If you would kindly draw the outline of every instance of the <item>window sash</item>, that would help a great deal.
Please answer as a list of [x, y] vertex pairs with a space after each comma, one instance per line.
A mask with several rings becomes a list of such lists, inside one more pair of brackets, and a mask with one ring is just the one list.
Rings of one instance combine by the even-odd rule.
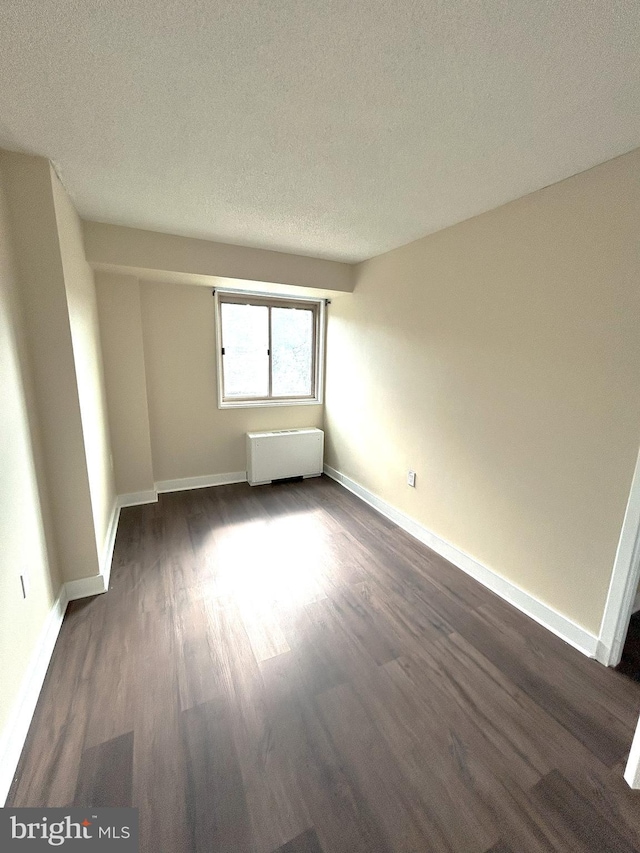
[[[298, 403], [321, 403], [321, 369], [323, 302], [316, 299], [301, 299], [255, 294], [215, 291], [216, 296], [218, 345], [217, 351], [219, 392], [219, 407], [228, 407], [248, 405]], [[227, 396], [225, 386], [225, 350], [222, 304], [265, 306], [268, 310], [268, 396]], [[273, 361], [272, 308], [288, 308], [309, 311], [312, 315], [311, 350], [311, 365], [310, 369], [311, 393], [303, 395], [273, 395]]]

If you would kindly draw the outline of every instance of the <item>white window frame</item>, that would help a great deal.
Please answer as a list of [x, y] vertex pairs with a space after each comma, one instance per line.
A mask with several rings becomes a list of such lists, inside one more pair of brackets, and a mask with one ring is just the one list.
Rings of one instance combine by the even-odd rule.
[[[215, 316], [215, 342], [216, 354], [218, 409], [312, 405], [319, 405], [323, 403], [326, 299], [315, 298], [227, 289], [215, 289], [214, 294]], [[314, 329], [313, 375], [313, 395], [306, 397], [282, 397], [224, 398], [223, 343], [221, 305], [224, 301], [239, 304], [267, 305], [274, 307], [314, 307], [315, 324]]]

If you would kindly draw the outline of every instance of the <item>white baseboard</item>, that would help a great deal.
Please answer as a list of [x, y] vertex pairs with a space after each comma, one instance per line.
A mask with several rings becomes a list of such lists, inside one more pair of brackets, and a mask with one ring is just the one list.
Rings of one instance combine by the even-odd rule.
[[534, 620], [589, 657], [595, 657], [598, 645], [598, 638], [565, 616], [558, 612], [428, 529], [417, 521], [386, 502], [379, 497], [348, 477], [325, 464], [324, 469], [325, 474], [336, 481], [421, 542]]
[[637, 725], [630, 752], [624, 773], [624, 778], [630, 787], [636, 789], [640, 789], [640, 719]]
[[220, 474], [200, 476], [160, 481], [155, 483], [155, 488], [158, 493], [162, 493], [202, 488], [214, 486], [246, 482], [247, 478], [246, 471]]
[[600, 662], [608, 666], [615, 666], [620, 662], [624, 643], [640, 580], [640, 452], [637, 459], [611, 576], [609, 588], [600, 630], [597, 658]]
[[154, 489], [140, 492], [118, 495], [118, 506], [121, 508], [157, 502], [158, 494], [223, 485], [246, 482], [247, 478], [246, 471], [207, 475], [158, 481], [154, 485]]
[[119, 495], [117, 499], [118, 507], [121, 508], [157, 502], [158, 498], [158, 495], [155, 489], [144, 491]]
[[120, 499], [116, 497], [104, 545], [100, 565], [100, 574], [66, 582], [65, 586], [67, 602], [108, 592], [115, 543], [120, 513]]
[[67, 582], [65, 585], [67, 596], [67, 601], [71, 601], [104, 593], [108, 591], [108, 580], [104, 575], [100, 574]]
[[119, 503], [115, 501], [102, 552], [99, 575], [70, 581], [62, 585], [58, 596], [44, 624], [12, 711], [0, 739], [0, 806], [4, 805], [11, 786], [42, 686], [69, 601], [104, 593], [108, 590], [111, 567], [120, 511]]
[[43, 627], [11, 713], [0, 737], [0, 806], [4, 806], [13, 780], [53, 651], [62, 623], [67, 604], [67, 595], [66, 586], [62, 585], [60, 592], [51, 610]]
[[100, 567], [100, 574], [104, 577], [106, 589], [108, 589], [112, 562], [120, 512], [120, 507], [117, 498], [113, 507], [110, 521], [103, 549]]

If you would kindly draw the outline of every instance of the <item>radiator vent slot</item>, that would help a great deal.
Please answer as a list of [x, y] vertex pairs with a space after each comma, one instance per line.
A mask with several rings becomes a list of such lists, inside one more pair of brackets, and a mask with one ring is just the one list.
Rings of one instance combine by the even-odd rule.
[[315, 428], [279, 430], [265, 432], [252, 432], [246, 434], [247, 461], [247, 478], [250, 485], [261, 485], [279, 479], [318, 476], [322, 474], [323, 466], [324, 434], [322, 430]]

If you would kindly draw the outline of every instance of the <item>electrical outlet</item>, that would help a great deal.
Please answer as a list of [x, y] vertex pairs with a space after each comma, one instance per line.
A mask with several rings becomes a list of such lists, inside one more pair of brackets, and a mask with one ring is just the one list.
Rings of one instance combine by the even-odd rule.
[[415, 487], [416, 483], [416, 472], [412, 470], [409, 470], [407, 474], [407, 484], [412, 487]]
[[20, 576], [21, 587], [22, 589], [23, 598], [26, 599], [28, 595], [30, 585], [28, 572], [24, 571]]

